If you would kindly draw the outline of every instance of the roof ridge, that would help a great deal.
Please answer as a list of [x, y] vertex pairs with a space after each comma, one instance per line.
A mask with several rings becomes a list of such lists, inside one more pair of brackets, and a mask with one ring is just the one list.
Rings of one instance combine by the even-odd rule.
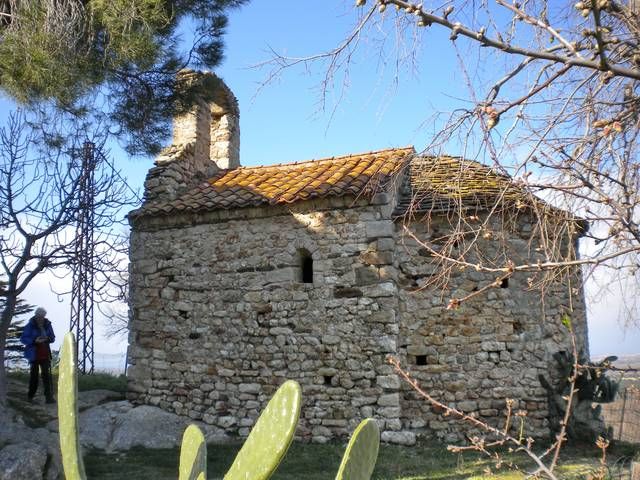
[[414, 166], [421, 161], [429, 160], [434, 162], [434, 167], [437, 161], [441, 159], [447, 159], [456, 161], [461, 166], [479, 167], [484, 170], [486, 174], [494, 175], [506, 180], [513, 182], [514, 178], [511, 174], [502, 172], [496, 169], [493, 165], [484, 163], [478, 160], [471, 159], [458, 155], [451, 155], [447, 154], [439, 155], [430, 155], [420, 154], [415, 157]]
[[388, 152], [396, 152], [406, 150], [410, 150], [415, 152], [415, 148], [412, 144], [408, 146], [402, 147], [389, 148], [367, 152], [347, 154], [343, 155], [306, 160], [292, 162], [288, 162], [266, 165], [244, 166], [231, 169], [221, 169], [216, 175], [232, 171], [239, 171], [253, 169], [258, 169], [288, 166], [294, 166], [306, 164], [347, 159], [355, 157], [359, 157], [385, 153]]

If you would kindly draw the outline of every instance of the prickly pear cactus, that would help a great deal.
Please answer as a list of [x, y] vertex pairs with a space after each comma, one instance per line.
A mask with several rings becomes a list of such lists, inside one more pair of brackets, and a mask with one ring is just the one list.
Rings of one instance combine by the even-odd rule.
[[60, 356], [58, 390], [58, 404], [59, 432], [63, 466], [66, 480], [85, 480], [86, 476], [80, 449], [78, 430], [77, 383], [76, 356], [75, 341], [73, 333], [69, 332], [65, 335]]
[[[299, 417], [301, 402], [301, 389], [296, 381], [287, 381], [278, 390], [262, 413], [226, 475], [224, 480], [264, 480], [269, 479], [285, 455], [292, 441]], [[61, 351], [59, 371], [58, 398], [59, 431], [63, 465], [66, 480], [86, 480], [84, 465], [81, 455], [78, 431], [77, 380], [75, 339], [72, 333], [66, 333]], [[185, 431], [181, 448], [179, 474], [179, 480], [206, 480], [206, 441], [200, 429], [194, 425], [190, 425]]]
[[204, 436], [199, 428], [194, 425], [189, 425], [183, 435], [181, 447], [179, 471], [179, 480], [206, 480], [206, 442]]
[[369, 480], [373, 472], [377, 460], [380, 438], [379, 429], [377, 423], [371, 419], [364, 419], [358, 426], [352, 435], [343, 456], [341, 464], [335, 480]]
[[301, 388], [297, 382], [289, 380], [278, 389], [257, 421], [226, 475], [223, 480], [265, 480], [271, 477], [286, 453], [292, 441], [299, 417], [301, 402]]

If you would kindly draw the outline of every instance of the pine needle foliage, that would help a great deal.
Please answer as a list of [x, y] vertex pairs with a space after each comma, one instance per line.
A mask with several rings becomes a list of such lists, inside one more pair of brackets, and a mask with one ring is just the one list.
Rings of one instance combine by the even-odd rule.
[[[0, 0], [0, 90], [19, 103], [26, 107], [52, 106], [66, 112], [84, 113], [96, 111], [91, 102], [98, 98], [104, 99], [106, 115], [118, 132], [126, 136], [125, 143], [130, 153], [156, 153], [167, 130], [167, 122], [180, 108], [191, 107], [193, 95], [188, 92], [174, 92], [176, 73], [185, 67], [214, 69], [223, 59], [223, 36], [227, 23], [227, 11], [241, 5], [248, 0]], [[186, 48], [180, 42], [180, 33], [194, 39]]]
[[[22, 358], [23, 347], [20, 338], [22, 331], [26, 325], [26, 320], [23, 316], [31, 312], [35, 307], [26, 303], [23, 299], [18, 299], [14, 316], [7, 332], [5, 351], [5, 361], [13, 361]], [[0, 310], [4, 309], [5, 300], [6, 282], [0, 279]]]

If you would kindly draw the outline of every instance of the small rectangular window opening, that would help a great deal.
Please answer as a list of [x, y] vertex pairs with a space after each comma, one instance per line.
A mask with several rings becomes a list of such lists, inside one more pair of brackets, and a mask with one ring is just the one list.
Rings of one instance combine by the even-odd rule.
[[521, 321], [519, 320], [515, 320], [513, 323], [513, 327], [514, 333], [519, 334], [523, 332], [524, 331], [524, 327]]
[[300, 281], [303, 283], [313, 283], [313, 259], [310, 252], [305, 249], [299, 249], [300, 275]]
[[509, 280], [508, 278], [504, 278], [501, 280], [500, 287], [501, 288], [508, 288], [509, 286]]
[[425, 355], [416, 355], [416, 365], [420, 366], [424, 366], [427, 365], [427, 356]]
[[332, 376], [324, 376], [324, 385], [327, 386], [331, 386], [332, 384]]
[[313, 259], [310, 257], [308, 257], [303, 260], [302, 271], [302, 279], [303, 283], [313, 283]]

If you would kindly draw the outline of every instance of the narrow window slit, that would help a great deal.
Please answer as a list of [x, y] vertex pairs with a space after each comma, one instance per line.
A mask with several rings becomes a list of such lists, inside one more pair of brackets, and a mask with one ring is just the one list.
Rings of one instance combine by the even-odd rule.
[[299, 250], [300, 274], [299, 280], [303, 283], [313, 283], [313, 259], [310, 252], [304, 248]]

